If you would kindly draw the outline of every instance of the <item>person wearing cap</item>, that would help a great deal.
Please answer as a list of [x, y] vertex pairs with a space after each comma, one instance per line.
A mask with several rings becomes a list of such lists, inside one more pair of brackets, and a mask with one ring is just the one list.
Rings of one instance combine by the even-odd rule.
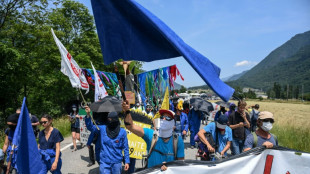
[[107, 125], [98, 125], [99, 130], [93, 124], [90, 117], [90, 109], [87, 105], [84, 110], [87, 112], [87, 116], [85, 120], [86, 126], [89, 131], [97, 133], [99, 137], [97, 141], [100, 140], [101, 145], [100, 150], [100, 161], [99, 159], [100, 173], [102, 174], [111, 173], [116, 174], [120, 174], [122, 170], [123, 152], [124, 150], [124, 154], [125, 164], [124, 169], [126, 172], [129, 168], [129, 152], [127, 134], [125, 129], [120, 127], [120, 124], [117, 112], [110, 112], [108, 115], [108, 121]]
[[[198, 132], [198, 136], [202, 143], [203, 143], [207, 146], [208, 152], [214, 153], [216, 152], [220, 153], [220, 154], [222, 157], [227, 156], [227, 152], [231, 145], [232, 139], [232, 131], [230, 127], [228, 125], [227, 127], [228, 120], [227, 116], [223, 114], [221, 115], [220, 115], [217, 121], [213, 122], [212, 122], [207, 125], [202, 129]], [[211, 133], [214, 141], [218, 141], [216, 142], [215, 143], [219, 145], [218, 146], [216, 149], [210, 145], [205, 136], [206, 133]]]
[[[77, 150], [76, 141], [76, 140], [80, 140], [80, 123], [79, 118], [77, 105], [73, 104], [72, 107], [72, 111], [69, 116], [69, 119], [71, 123], [71, 132], [72, 136], [73, 148], [72, 152], [76, 151]], [[83, 145], [81, 142], [81, 147], [83, 147]]]
[[[273, 114], [271, 112], [265, 111], [263, 111], [259, 113], [259, 116], [257, 121], [257, 125], [258, 129], [253, 133], [248, 135], [246, 138], [244, 145], [244, 151], [247, 151], [255, 147], [256, 146], [264, 146], [267, 148], [271, 148], [278, 145], [276, 138], [273, 134], [269, 133], [273, 126], [274, 120]], [[256, 138], [253, 137], [256, 136]]]
[[245, 110], [247, 104], [244, 100], [240, 100], [238, 103], [238, 106], [237, 111], [231, 114], [230, 115], [228, 119], [229, 121], [229, 125], [232, 130], [233, 137], [232, 146], [231, 151], [232, 149], [232, 154], [235, 155], [239, 154], [242, 152], [244, 144], [244, 141], [246, 137], [247, 129], [249, 130], [250, 126], [250, 119], [249, 115]]
[[[182, 139], [178, 135], [177, 138], [178, 138], [176, 143], [178, 148], [174, 149], [173, 140], [174, 142], [173, 133], [173, 128], [175, 125], [174, 121], [174, 117], [175, 113], [171, 110], [159, 109], [160, 117], [160, 125], [158, 133], [158, 138], [150, 154], [149, 154], [147, 167], [149, 168], [157, 165], [162, 164], [161, 170], [166, 170], [168, 167], [162, 163], [164, 162], [169, 162], [175, 160], [184, 160], [184, 144]], [[124, 122], [127, 129], [136, 135], [144, 139], [147, 145], [147, 151], [150, 152], [152, 141], [154, 137], [154, 130], [147, 128], [143, 128], [139, 126], [134, 124], [129, 110], [130, 108], [127, 101], [123, 103], [123, 109], [125, 116]], [[176, 155], [175, 152], [173, 152], [176, 151]]]
[[188, 129], [188, 118], [187, 113], [186, 115], [183, 111], [182, 113], [183, 109], [183, 102], [182, 104], [178, 104], [176, 108], [176, 113], [174, 117], [176, 127], [175, 125], [175, 131], [180, 137], [181, 135], [183, 140], [184, 140], [186, 133], [187, 135]]

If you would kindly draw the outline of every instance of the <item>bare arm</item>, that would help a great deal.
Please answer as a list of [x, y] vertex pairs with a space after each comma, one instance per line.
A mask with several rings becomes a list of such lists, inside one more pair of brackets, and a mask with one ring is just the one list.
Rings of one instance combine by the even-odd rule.
[[5, 136], [5, 141], [2, 149], [4, 154], [5, 153], [6, 153], [8, 146], [9, 143], [8, 136]]
[[228, 126], [232, 129], [236, 129], [237, 128], [245, 126], [244, 125], [241, 121], [240, 123], [233, 125]]
[[[133, 125], [133, 121], [130, 113], [127, 113], [126, 115], [127, 110], [128, 112], [130, 108], [128, 104], [128, 103], [127, 99], [126, 102], [123, 102], [123, 105], [122, 105], [124, 113], [126, 114], [124, 122], [126, 122], [125, 124], [125, 127], [130, 131], [136, 135], [140, 137], [143, 137], [144, 136], [144, 132], [143, 128], [134, 124]], [[128, 125], [126, 125], [126, 123], [128, 123]]]
[[55, 159], [52, 165], [51, 170], [52, 171], [53, 171], [57, 169], [57, 166], [60, 154], [60, 142], [57, 142], [56, 145], [56, 152]]
[[222, 151], [223, 152], [220, 152], [222, 156], [224, 155], [226, 151], [230, 148], [231, 144], [231, 141], [227, 141], [227, 143], [225, 147]]
[[201, 141], [207, 146], [209, 151], [212, 152], [216, 151], [215, 150], [209, 143], [205, 137], [205, 135], [203, 135], [207, 132], [203, 129], [202, 129], [198, 132], [198, 136]]

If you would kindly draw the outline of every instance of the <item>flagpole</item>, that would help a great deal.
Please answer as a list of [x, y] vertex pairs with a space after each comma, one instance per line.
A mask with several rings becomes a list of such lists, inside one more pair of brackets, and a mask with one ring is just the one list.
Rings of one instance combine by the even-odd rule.
[[[98, 129], [96, 130], [100, 130], [95, 121], [93, 118], [93, 117], [90, 113], [91, 119], [96, 127]], [[78, 88], [82, 97], [83, 101], [85, 104], [86, 106], [86, 102], [82, 93], [80, 89], [81, 88]]]
[[10, 153], [9, 160], [7, 164], [7, 169], [6, 174], [9, 174], [11, 166], [13, 154], [14, 152], [15, 146], [13, 143], [12, 148], [12, 149]]

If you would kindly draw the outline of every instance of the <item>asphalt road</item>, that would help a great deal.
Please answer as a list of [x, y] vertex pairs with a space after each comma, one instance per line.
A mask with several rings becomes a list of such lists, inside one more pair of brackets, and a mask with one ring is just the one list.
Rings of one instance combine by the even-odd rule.
[[[62, 162], [62, 167], [61, 169], [62, 173], [67, 174], [83, 174], [81, 173], [98, 174], [99, 172], [99, 166], [97, 163], [90, 167], [86, 167], [89, 162], [89, 160], [88, 149], [86, 145], [83, 149], [80, 145], [80, 143], [77, 143], [77, 146], [78, 150], [73, 152], [72, 153], [73, 145], [69, 145], [73, 142], [72, 141], [71, 137], [66, 137], [62, 143], [61, 142]], [[185, 149], [185, 159], [195, 159], [195, 156], [197, 152], [197, 148], [191, 149], [190, 146], [189, 142], [190, 140], [189, 136], [185, 139], [184, 143]], [[137, 160], [136, 163], [136, 168], [141, 168], [142, 166], [141, 160]], [[203, 126], [205, 125], [201, 125], [201, 129]]]

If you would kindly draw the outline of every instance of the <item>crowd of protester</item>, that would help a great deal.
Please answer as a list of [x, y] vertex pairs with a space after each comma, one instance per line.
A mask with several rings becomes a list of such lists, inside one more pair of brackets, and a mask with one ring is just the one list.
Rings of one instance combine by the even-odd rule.
[[[188, 135], [190, 138], [190, 144], [192, 149], [197, 148], [197, 157], [205, 161], [214, 161], [218, 159], [240, 154], [257, 146], [263, 146], [270, 148], [277, 145], [277, 137], [269, 132], [274, 122], [273, 114], [267, 111], [260, 112], [258, 103], [250, 109], [245, 101], [240, 100], [237, 105], [231, 102], [227, 111], [222, 105], [215, 115], [214, 121], [210, 122], [201, 129], [201, 122], [208, 114], [189, 106], [188, 111], [184, 111], [184, 100], [177, 103], [170, 102], [170, 109], [160, 109], [160, 101], [158, 106], [153, 106], [147, 103], [145, 107], [138, 103], [132, 107], [127, 101], [123, 101], [122, 107], [123, 113], [112, 112], [108, 113], [106, 121], [101, 121], [97, 120], [98, 128], [93, 124], [90, 118], [91, 114], [90, 108], [86, 105], [85, 110], [87, 114], [85, 121], [87, 128], [91, 133], [87, 145], [89, 150], [90, 162], [87, 166], [92, 166], [96, 160], [99, 165], [100, 173], [120, 173], [124, 170], [132, 174], [135, 170], [135, 159], [129, 158], [129, 150], [126, 130], [120, 127], [119, 114], [123, 114], [124, 120], [125, 128], [145, 141], [147, 146], [147, 154], [145, 159], [147, 168], [153, 167], [159, 165], [162, 171], [167, 170], [165, 163], [175, 160], [182, 160], [186, 159], [184, 147], [184, 140]], [[53, 128], [52, 119], [49, 115], [42, 116], [40, 122], [36, 116], [30, 114], [30, 116], [35, 136], [38, 137], [38, 146], [44, 166], [43, 173], [61, 173], [62, 160], [61, 159], [60, 144], [64, 139], [59, 130]], [[17, 123], [20, 109], [17, 109], [15, 113], [9, 116], [7, 122], [8, 127], [5, 132], [6, 135], [3, 148], [0, 151], [0, 173], [7, 169], [4, 166], [4, 161], [9, 162], [9, 154], [13, 154], [14, 159], [18, 147], [12, 149], [12, 141]], [[134, 124], [129, 109], [143, 112], [153, 118], [157, 112], [161, 115], [154, 124], [152, 128], [143, 128]], [[73, 152], [77, 149], [75, 140], [79, 140], [79, 118], [77, 106], [73, 105], [69, 118], [71, 122], [71, 126], [73, 145]], [[16, 164], [11, 159], [11, 168], [16, 169]], [[38, 127], [40, 123], [44, 129], [39, 131]], [[95, 147], [95, 152], [93, 149], [93, 144]]]

